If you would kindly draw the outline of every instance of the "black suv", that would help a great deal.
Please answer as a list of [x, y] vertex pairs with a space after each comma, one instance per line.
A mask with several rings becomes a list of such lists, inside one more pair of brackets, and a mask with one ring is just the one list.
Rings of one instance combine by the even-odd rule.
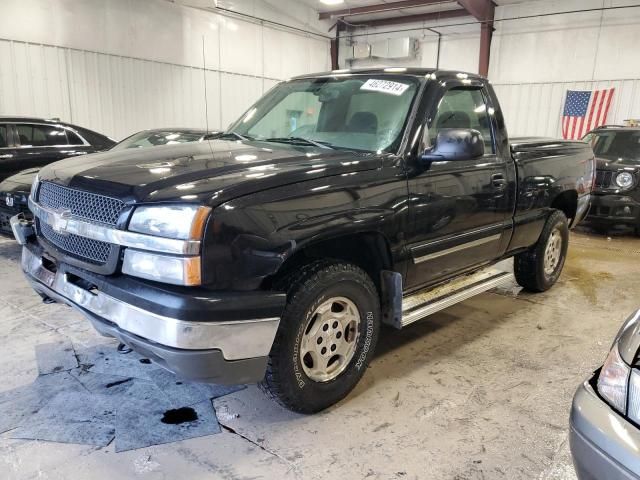
[[590, 132], [584, 139], [592, 145], [597, 161], [597, 168], [594, 188], [591, 198], [591, 207], [588, 219], [594, 228], [603, 232], [617, 225], [625, 225], [633, 227], [637, 235], [640, 235], [640, 127], [610, 126], [604, 126]]
[[[106, 150], [115, 145], [115, 141], [105, 136], [85, 128], [54, 120], [26, 117], [0, 117], [0, 183], [0, 232], [10, 233], [8, 219], [19, 212], [29, 213], [26, 202], [28, 191], [24, 191], [23, 185], [26, 178], [32, 177], [39, 168], [51, 163], [66, 158]], [[8, 181], [4, 180], [18, 172], [23, 173]], [[27, 184], [32, 183], [28, 179]]]

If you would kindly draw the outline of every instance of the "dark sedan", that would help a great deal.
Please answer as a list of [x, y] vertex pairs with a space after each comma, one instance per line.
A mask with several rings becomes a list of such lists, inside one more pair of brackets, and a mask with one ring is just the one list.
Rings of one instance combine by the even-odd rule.
[[10, 218], [15, 215], [21, 213], [27, 218], [31, 218], [31, 213], [28, 208], [28, 197], [31, 183], [39, 170], [38, 168], [26, 170], [6, 179], [0, 183], [0, 233], [11, 234], [11, 228], [9, 222]]
[[115, 145], [115, 141], [105, 136], [85, 128], [55, 120], [27, 117], [0, 117], [0, 181], [26, 169], [41, 167], [62, 159], [109, 149]]
[[[32, 168], [23, 171], [0, 182], [0, 233], [12, 234], [9, 222], [10, 217], [22, 212], [28, 219], [31, 215], [27, 203], [30, 187], [40, 168]], [[173, 128], [146, 130], [138, 132], [111, 146], [112, 151], [131, 148], [142, 148], [203, 140], [205, 136], [209, 139], [215, 138], [220, 132], [214, 132], [207, 134], [207, 130], [197, 129]]]
[[595, 228], [604, 232], [610, 228], [619, 225], [625, 225], [633, 228], [638, 236], [640, 233], [640, 127], [605, 126], [591, 132], [584, 138], [591, 143], [597, 160], [597, 169], [594, 188], [591, 198], [591, 207], [588, 220]]
[[114, 146], [111, 150], [120, 150], [130, 148], [142, 148], [172, 144], [200, 141], [206, 136], [212, 136], [216, 134], [207, 135], [207, 131], [200, 129], [171, 128], [163, 129], [144, 130], [136, 133], [126, 138]]

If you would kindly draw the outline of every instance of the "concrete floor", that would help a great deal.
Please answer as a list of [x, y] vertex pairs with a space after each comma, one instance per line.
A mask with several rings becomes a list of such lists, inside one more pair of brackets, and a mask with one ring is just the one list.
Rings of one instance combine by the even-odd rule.
[[[227, 427], [221, 434], [116, 454], [112, 444], [105, 448], [9, 439], [7, 435], [0, 436], [0, 477], [14, 479], [213, 478], [236, 479], [276, 478], [491, 479], [575, 479], [568, 448], [567, 427], [570, 402], [577, 385], [601, 363], [620, 324], [640, 303], [640, 239], [622, 235], [609, 238], [581, 232], [572, 234], [569, 259], [558, 285], [543, 295], [524, 294], [515, 286], [481, 295], [420, 322], [401, 332], [386, 330], [378, 346], [378, 354], [358, 387], [344, 402], [314, 417], [293, 414], [268, 401], [255, 387], [218, 399], [215, 404], [221, 424]], [[87, 347], [109, 341], [97, 335], [80, 315], [61, 305], [43, 305], [23, 280], [18, 264], [19, 249], [12, 241], [0, 241], [0, 392], [30, 383], [37, 375], [34, 346], [63, 339]]]

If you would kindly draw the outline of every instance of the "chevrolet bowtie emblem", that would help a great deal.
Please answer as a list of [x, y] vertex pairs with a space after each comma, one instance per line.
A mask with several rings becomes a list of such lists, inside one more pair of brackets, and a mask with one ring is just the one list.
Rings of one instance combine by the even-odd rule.
[[72, 215], [70, 210], [57, 210], [48, 216], [48, 222], [52, 229], [57, 233], [63, 235], [68, 235], [67, 229], [69, 221]]

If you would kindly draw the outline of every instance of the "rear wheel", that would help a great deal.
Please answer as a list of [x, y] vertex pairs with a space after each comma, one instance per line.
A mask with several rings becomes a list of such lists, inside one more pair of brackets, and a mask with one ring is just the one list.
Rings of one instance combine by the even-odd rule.
[[352, 264], [335, 261], [317, 261], [303, 267], [297, 272], [284, 279], [280, 288], [287, 290], [287, 304], [270, 355], [266, 375], [260, 386], [263, 391], [287, 408], [297, 412], [312, 413], [321, 410], [341, 400], [353, 389], [362, 376], [373, 354], [379, 331], [379, 299], [375, 285], [364, 271]]
[[569, 233], [567, 219], [563, 212], [556, 210], [549, 216], [537, 243], [528, 250], [514, 257], [514, 271], [517, 282], [527, 290], [534, 292], [544, 292], [553, 286], [559, 278], [565, 262], [568, 247]]

